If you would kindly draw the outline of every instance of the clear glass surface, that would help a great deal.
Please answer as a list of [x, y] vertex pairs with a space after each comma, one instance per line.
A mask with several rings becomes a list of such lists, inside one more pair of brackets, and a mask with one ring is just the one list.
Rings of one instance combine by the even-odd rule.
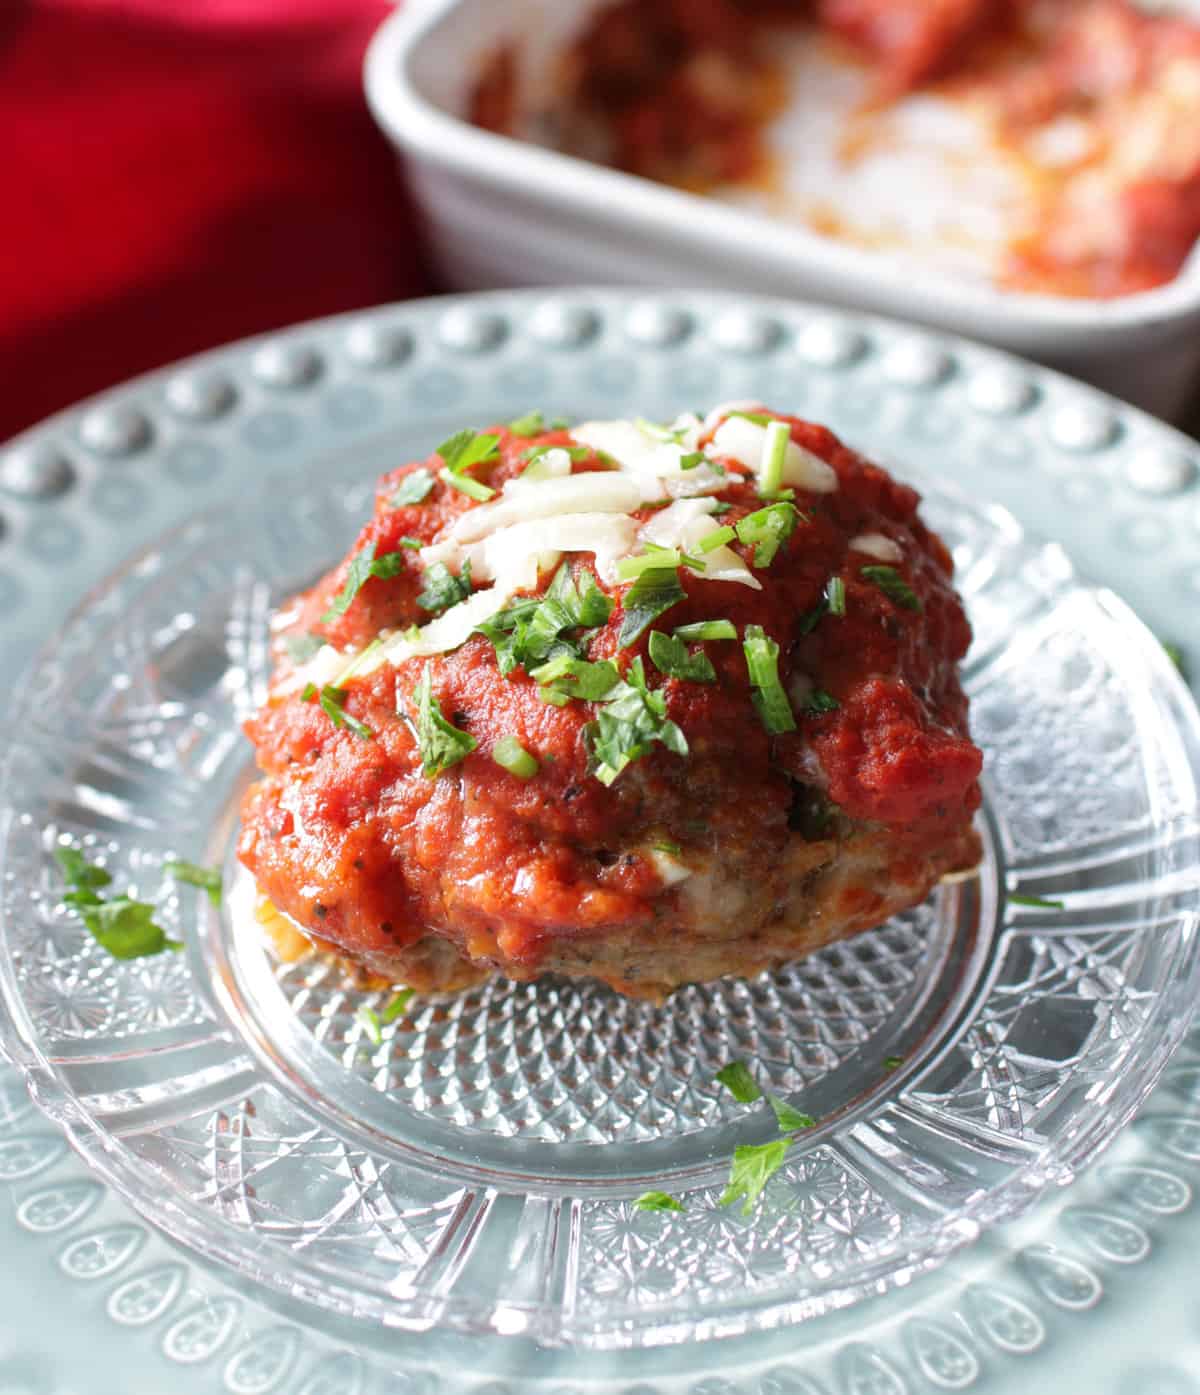
[[[987, 754], [981, 871], [882, 928], [767, 976], [686, 989], [658, 1008], [570, 982], [493, 983], [458, 997], [422, 997], [372, 1045], [355, 1013], [386, 996], [355, 991], [321, 958], [282, 965], [242, 907], [246, 889], [230, 856], [237, 799], [251, 766], [239, 723], [262, 696], [267, 675], [266, 624], [272, 606], [331, 562], [370, 507], [370, 487], [296, 483], [186, 524], [95, 591], [37, 665], [16, 702], [4, 791], [1, 972], [8, 1048], [83, 1155], [165, 1231], [292, 1298], [386, 1324], [496, 1331], [585, 1346], [654, 1345], [803, 1320], [911, 1277], [1088, 1162], [1135, 1110], [1183, 1033], [1196, 992], [1197, 715], [1160, 647], [1118, 600], [1078, 583], [1059, 549], [1027, 544], [1010, 518], [919, 477], [927, 517], [952, 544], [977, 638], [965, 669], [975, 735]], [[51, 849], [65, 837], [80, 843], [187, 942], [186, 953], [127, 963], [109, 960], [64, 905]], [[775, 1136], [768, 1109], [737, 1105], [711, 1078], [733, 1056], [753, 1062], [763, 1084], [819, 1121], [792, 1149], [752, 1216], [718, 1204], [733, 1147]], [[160, 870], [172, 856], [225, 863], [228, 895], [221, 913]], [[641, 1213], [631, 1201], [649, 1186], [680, 1194], [685, 1213]], [[1061, 902], [1061, 908], [1021, 905], [1011, 895]]]

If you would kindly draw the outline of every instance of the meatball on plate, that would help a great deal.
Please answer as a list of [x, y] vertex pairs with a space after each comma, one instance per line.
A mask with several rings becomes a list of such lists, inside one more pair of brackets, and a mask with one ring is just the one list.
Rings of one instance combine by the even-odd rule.
[[565, 424], [540, 415], [453, 435], [426, 461], [403, 466], [380, 480], [374, 514], [339, 567], [282, 609], [274, 623], [275, 668], [267, 701], [246, 725], [262, 774], [244, 797], [239, 853], [265, 899], [315, 944], [382, 978], [426, 991], [462, 989], [496, 972], [522, 981], [550, 973], [599, 979], [622, 993], [659, 1000], [684, 983], [756, 973], [877, 925], [978, 861], [979, 749], [971, 742], [957, 669], [971, 638], [945, 546], [918, 518], [918, 495], [818, 426], [749, 401], [659, 424], [639, 419]]

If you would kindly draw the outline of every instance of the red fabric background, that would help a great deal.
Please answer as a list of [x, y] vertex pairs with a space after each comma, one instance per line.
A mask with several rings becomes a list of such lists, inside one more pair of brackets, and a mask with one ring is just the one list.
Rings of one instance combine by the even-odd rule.
[[365, 42], [391, 7], [380, 0], [0, 0], [0, 148], [7, 192], [0, 203], [0, 440], [91, 392], [186, 354], [290, 322], [422, 292], [428, 288], [414, 217], [397, 177], [393, 157], [365, 109], [360, 72]]

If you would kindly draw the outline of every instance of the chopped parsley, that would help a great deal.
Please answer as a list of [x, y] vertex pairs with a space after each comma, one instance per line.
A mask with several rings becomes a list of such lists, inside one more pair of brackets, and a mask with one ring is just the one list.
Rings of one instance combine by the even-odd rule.
[[704, 453], [699, 451], [682, 452], [679, 458], [679, 465], [682, 471], [688, 471], [696, 468], [707, 460]]
[[416, 735], [424, 776], [434, 778], [461, 761], [478, 746], [475, 737], [455, 727], [445, 718], [432, 690], [431, 668], [427, 662], [419, 683], [412, 696], [417, 708]]
[[759, 474], [759, 492], [762, 497], [778, 497], [783, 485], [783, 470], [786, 458], [787, 447], [790, 442], [790, 429], [786, 423], [773, 419], [766, 427]]
[[1065, 908], [1065, 903], [1061, 900], [1014, 894], [1009, 894], [1006, 899], [1008, 903], [1013, 905], [1038, 909], [1060, 910]]
[[380, 1020], [375, 1011], [366, 1005], [362, 1005], [357, 1010], [355, 1018], [364, 1033], [375, 1046], [381, 1045], [383, 1040]]
[[390, 552], [376, 559], [376, 544], [372, 540], [350, 560], [342, 588], [320, 620], [321, 624], [328, 624], [344, 616], [360, 590], [370, 577], [388, 579], [395, 577], [403, 569], [403, 555], [401, 551]]
[[529, 780], [538, 773], [539, 767], [538, 761], [522, 745], [515, 735], [509, 734], [501, 737], [493, 747], [492, 758], [495, 763], [521, 780]]
[[184, 860], [175, 860], [164, 863], [164, 871], [175, 880], [195, 887], [205, 892], [213, 906], [219, 908], [222, 900], [222, 877], [219, 869], [206, 867]]
[[582, 568], [578, 583], [573, 578], [570, 563], [563, 562], [543, 598], [520, 600], [476, 628], [493, 643], [501, 674], [507, 676], [517, 665], [530, 672], [562, 653], [581, 660], [592, 629], [606, 623], [615, 602], [601, 590], [590, 572]]
[[729, 526], [724, 526], [713, 530], [698, 541], [697, 548], [700, 553], [706, 554], [734, 540], [736, 536], [735, 529]]
[[605, 660], [594, 663], [578, 658], [569, 653], [562, 653], [531, 671], [530, 675], [539, 685], [539, 697], [545, 702], [561, 707], [574, 699], [589, 701], [601, 701], [620, 680], [619, 672], [611, 661]]
[[738, 410], [727, 413], [726, 419], [739, 418], [744, 419], [760, 427], [767, 427], [774, 419], [770, 414]]
[[660, 565], [644, 570], [622, 597], [624, 614], [618, 638], [619, 647], [624, 648], [634, 643], [653, 621], [684, 598], [686, 594], [679, 580], [677, 565]]
[[899, 606], [909, 611], [920, 612], [923, 608], [920, 599], [894, 566], [864, 566], [859, 574], [865, 579], [871, 582]]
[[310, 681], [301, 692], [301, 699], [307, 702], [318, 700], [321, 707], [335, 727], [348, 729], [361, 739], [368, 740], [372, 739], [374, 734], [371, 728], [345, 711], [344, 704], [348, 694], [346, 689], [327, 684], [318, 690]]
[[835, 576], [830, 578], [826, 586], [825, 599], [829, 614], [839, 618], [844, 616], [846, 612], [846, 600], [845, 585], [842, 578]]
[[653, 850], [675, 857], [682, 855], [683, 849], [678, 843], [664, 839], [656, 842], [652, 845]]
[[419, 468], [406, 476], [392, 495], [389, 501], [392, 507], [399, 507], [417, 504], [423, 502], [433, 488], [435, 483], [433, 475], [427, 469]]
[[1160, 644], [1167, 656], [1175, 667], [1186, 680], [1188, 676], [1183, 650], [1178, 644], [1168, 640], [1160, 640]]
[[497, 491], [467, 475], [466, 471], [476, 465], [492, 460], [498, 454], [499, 436], [483, 433], [476, 433], [468, 428], [456, 433], [438, 446], [437, 453], [443, 460], [445, 468], [439, 472], [439, 477], [450, 486], [476, 500], [485, 501], [493, 497]]
[[789, 701], [778, 675], [779, 645], [758, 626], [749, 624], [746, 628], [743, 644], [752, 690], [752, 699], [761, 721], [768, 732], [778, 734], [796, 730], [796, 723]]
[[792, 503], [783, 501], [771, 504], [742, 518], [736, 525], [737, 538], [743, 543], [754, 547], [753, 564], [758, 567], [769, 567], [780, 548], [793, 533], [802, 516]]
[[284, 640], [285, 650], [293, 663], [299, 665], [306, 663], [328, 642], [324, 637], [309, 633], [305, 633], [297, 635], [287, 635]]
[[540, 434], [544, 429], [544, 417], [541, 411], [535, 409], [509, 422], [508, 429], [513, 435], [524, 438], [529, 438]]
[[443, 562], [436, 562], [423, 572], [424, 587], [417, 597], [417, 603], [422, 609], [436, 613], [442, 612], [468, 598], [471, 593], [471, 574], [470, 559], [463, 561], [461, 575], [455, 576]]
[[691, 654], [683, 640], [654, 629], [649, 636], [649, 655], [652, 662], [665, 675], [685, 681], [701, 683], [713, 683], [717, 678], [711, 661], [703, 651]]
[[884, 1059], [884, 1066], [886, 1070], [893, 1071], [903, 1065], [905, 1059], [901, 1056], [891, 1055]]
[[687, 642], [698, 641], [732, 640], [737, 638], [737, 631], [732, 622], [726, 619], [698, 622], [676, 627], [673, 632], [676, 637]]
[[415, 993], [414, 988], [405, 988], [394, 993], [385, 1006], [381, 1015], [381, 1022], [386, 1025], [395, 1021], [405, 1010]]
[[679, 1200], [662, 1191], [648, 1191], [635, 1199], [633, 1205], [635, 1209], [654, 1212], [682, 1212], [686, 1209]]
[[624, 679], [619, 681], [601, 700], [603, 704], [595, 720], [584, 728], [584, 737], [592, 762], [594, 776], [609, 786], [630, 763], [646, 755], [656, 741], [679, 756], [688, 755], [688, 745], [682, 730], [666, 716], [666, 699], [661, 691], [652, 691], [647, 686], [641, 657], [635, 659]]
[[740, 1145], [735, 1148], [728, 1185], [719, 1199], [718, 1205], [726, 1206], [744, 1198], [741, 1213], [745, 1216], [750, 1214], [770, 1179], [783, 1166], [791, 1140], [781, 1139], [762, 1145]]
[[771, 1093], [768, 1098], [782, 1132], [791, 1132], [815, 1127], [816, 1121], [809, 1115], [796, 1110], [786, 1102]]
[[752, 1103], [762, 1098], [762, 1091], [754, 1080], [747, 1066], [742, 1061], [733, 1061], [716, 1073], [715, 1080], [725, 1086], [739, 1103]]
[[125, 960], [154, 956], [166, 950], [181, 950], [182, 943], [172, 938], [154, 921], [155, 909], [153, 905], [136, 901], [123, 894], [106, 900], [99, 891], [112, 883], [111, 875], [103, 868], [89, 863], [79, 849], [62, 845], [53, 850], [68, 889], [61, 898], [81, 920], [97, 943], [114, 958]]
[[840, 705], [836, 698], [824, 690], [815, 688], [809, 695], [804, 704], [803, 710], [808, 714], [815, 715], [822, 715], [839, 709]]

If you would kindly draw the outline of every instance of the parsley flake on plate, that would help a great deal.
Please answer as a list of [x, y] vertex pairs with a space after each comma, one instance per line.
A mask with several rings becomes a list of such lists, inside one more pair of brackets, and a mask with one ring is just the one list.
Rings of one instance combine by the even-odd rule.
[[809, 715], [822, 715], [839, 709], [840, 705], [837, 699], [823, 689], [814, 689], [809, 695], [804, 704], [803, 710]]
[[415, 989], [408, 987], [394, 993], [385, 1006], [381, 1015], [382, 1024], [391, 1024], [402, 1014], [415, 994]]
[[1009, 894], [1006, 898], [1007, 902], [1013, 905], [1038, 909], [1060, 910], [1065, 908], [1065, 903], [1061, 900], [1014, 894]]
[[737, 638], [737, 631], [732, 622], [726, 619], [697, 622], [677, 627], [672, 631], [676, 637], [687, 642], [700, 641], [733, 640]]
[[735, 1148], [728, 1185], [717, 1202], [725, 1207], [743, 1198], [742, 1216], [751, 1214], [769, 1180], [782, 1167], [791, 1144], [789, 1139], [780, 1139], [761, 1145], [740, 1145]]
[[785, 1101], [770, 1093], [767, 1097], [774, 1112], [781, 1131], [786, 1132], [791, 1132], [815, 1127], [817, 1121], [809, 1115], [795, 1109]]
[[415, 730], [424, 776], [434, 778], [461, 761], [478, 746], [473, 736], [453, 726], [444, 716], [432, 690], [431, 667], [426, 664], [420, 681], [412, 696], [417, 712]]
[[368, 1006], [362, 1005], [358, 1009], [355, 1015], [356, 1020], [362, 1029], [364, 1033], [375, 1046], [381, 1045], [383, 1040], [380, 1020], [375, 1011]]
[[630, 763], [645, 756], [657, 741], [679, 756], [688, 755], [688, 744], [681, 729], [666, 717], [666, 699], [662, 692], [648, 689], [641, 657], [635, 659], [624, 679], [619, 681], [604, 697], [596, 719], [584, 729], [584, 737], [592, 761], [594, 777], [609, 786]]
[[538, 773], [539, 764], [536, 758], [525, 749], [514, 734], [503, 735], [495, 744], [492, 753], [493, 762], [523, 781], [530, 779]]
[[61, 845], [53, 850], [68, 889], [61, 898], [81, 920], [98, 944], [116, 959], [127, 960], [153, 956], [168, 950], [182, 950], [182, 943], [170, 937], [154, 920], [155, 910], [153, 905], [136, 901], [123, 894], [105, 900], [99, 891], [111, 885], [112, 877], [105, 869], [89, 863], [79, 849]]
[[222, 878], [220, 869], [207, 867], [185, 860], [174, 860], [164, 863], [164, 871], [175, 880], [193, 886], [205, 892], [213, 906], [219, 908], [222, 900]]
[[530, 675], [539, 685], [539, 697], [545, 702], [561, 707], [571, 700], [598, 701], [606, 697], [621, 679], [613, 662], [607, 660], [591, 663], [564, 652], [533, 670]]
[[733, 1061], [716, 1073], [715, 1080], [725, 1086], [739, 1103], [752, 1103], [762, 1098], [762, 1092], [745, 1064], [740, 1061]]
[[664, 1192], [652, 1190], [644, 1193], [635, 1199], [632, 1204], [636, 1209], [653, 1212], [685, 1212], [685, 1206], [677, 1199]]

